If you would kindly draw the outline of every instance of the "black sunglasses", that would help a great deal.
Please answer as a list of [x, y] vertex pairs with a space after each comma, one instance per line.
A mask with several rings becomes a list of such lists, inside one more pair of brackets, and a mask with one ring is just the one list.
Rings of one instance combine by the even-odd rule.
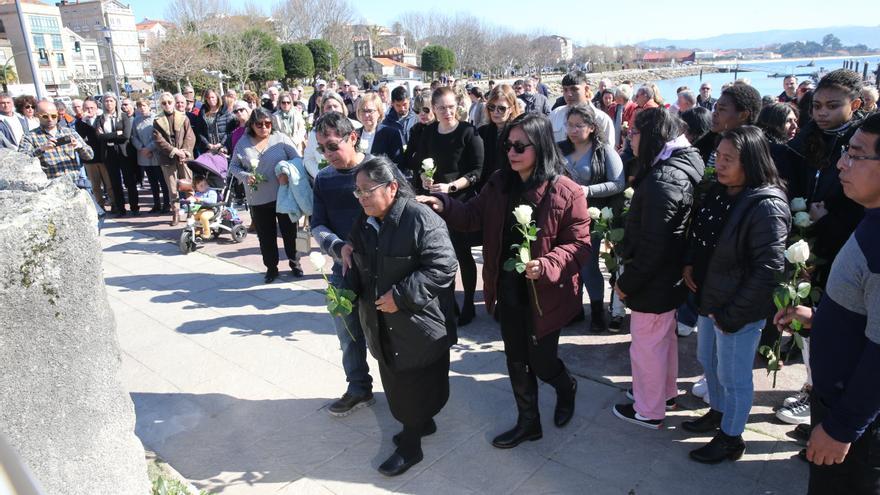
[[510, 108], [508, 107], [503, 105], [487, 104], [486, 106], [487, 110], [491, 113], [495, 112], [496, 110], [501, 113], [505, 113]]
[[318, 144], [317, 148], [320, 153], [325, 153], [326, 151], [335, 152], [339, 151], [340, 147], [339, 144], [344, 141], [347, 141], [347, 137], [337, 142], [329, 142], [326, 146]]
[[506, 153], [512, 149], [518, 154], [524, 153], [527, 148], [533, 146], [533, 143], [528, 143], [512, 142], [508, 140], [503, 143], [502, 147]]
[[425, 106], [420, 109], [420, 111], [421, 113], [426, 114], [430, 114], [432, 110], [431, 109], [430, 107], [426, 106]]

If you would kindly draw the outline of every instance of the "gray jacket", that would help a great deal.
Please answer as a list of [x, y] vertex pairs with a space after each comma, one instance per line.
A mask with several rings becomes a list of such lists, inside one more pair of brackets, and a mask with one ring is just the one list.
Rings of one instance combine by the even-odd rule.
[[[139, 114], [135, 116], [131, 136], [131, 142], [137, 151], [137, 161], [139, 166], [159, 166], [157, 157], [158, 149], [155, 144], [153, 134], [154, 127], [153, 126], [154, 118], [152, 115], [148, 117]], [[141, 149], [149, 149], [152, 153], [149, 157], [145, 156], [141, 153]]]
[[[249, 134], [245, 133], [237, 143], [230, 159], [229, 172], [233, 174], [244, 184], [248, 205], [260, 205], [277, 202], [279, 183], [275, 173], [276, 165], [282, 161], [290, 161], [301, 156], [288, 135], [275, 131], [269, 137], [269, 142], [262, 155], [257, 151]], [[266, 180], [253, 186], [247, 185], [248, 178], [258, 173]]]

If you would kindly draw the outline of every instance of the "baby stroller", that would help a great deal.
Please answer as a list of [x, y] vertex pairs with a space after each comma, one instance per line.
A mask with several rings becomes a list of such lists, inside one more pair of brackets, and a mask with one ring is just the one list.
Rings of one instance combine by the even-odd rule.
[[184, 255], [194, 251], [207, 240], [201, 235], [196, 235], [201, 226], [194, 216], [199, 209], [209, 208], [213, 210], [213, 216], [210, 221], [210, 239], [214, 240], [224, 233], [229, 233], [233, 242], [240, 243], [247, 237], [247, 228], [243, 223], [232, 204], [232, 190], [235, 179], [233, 175], [227, 175], [228, 164], [225, 158], [219, 155], [209, 153], [201, 155], [195, 160], [188, 161], [187, 165], [193, 172], [194, 176], [202, 176], [206, 178], [209, 188], [218, 192], [218, 203], [214, 204], [202, 202], [198, 203], [193, 202], [188, 198], [181, 197], [181, 210], [186, 212], [186, 225], [180, 235], [179, 242], [179, 248]]

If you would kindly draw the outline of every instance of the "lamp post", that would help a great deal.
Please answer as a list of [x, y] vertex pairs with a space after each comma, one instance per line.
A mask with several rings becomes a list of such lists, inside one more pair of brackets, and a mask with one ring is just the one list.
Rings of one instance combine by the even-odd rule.
[[214, 70], [202, 69], [203, 74], [204, 73], [218, 78], [220, 91], [220, 95], [224, 94], [223, 81], [224, 78], [230, 78], [219, 70]]
[[33, 60], [33, 48], [31, 38], [25, 22], [20, 0], [15, 0], [16, 10], [17, 16], [19, 21], [20, 27], [25, 43], [28, 61], [35, 89], [37, 99], [40, 100], [44, 98], [45, 92], [42, 81], [39, 76], [36, 66]]
[[118, 84], [118, 78], [116, 70], [116, 66], [114, 56], [114, 51], [112, 41], [112, 33], [110, 29], [105, 26], [101, 31], [103, 35], [108, 46], [109, 56], [110, 60], [111, 72], [113, 80], [114, 90], [117, 97], [121, 97]]

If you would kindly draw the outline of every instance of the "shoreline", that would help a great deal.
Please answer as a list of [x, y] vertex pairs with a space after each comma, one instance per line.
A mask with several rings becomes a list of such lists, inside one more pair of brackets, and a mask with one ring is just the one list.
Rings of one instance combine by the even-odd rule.
[[773, 58], [761, 59], [737, 60], [709, 60], [705, 61], [706, 64], [715, 66], [720, 65], [752, 64], [769, 63], [802, 62], [817, 61], [824, 60], [857, 59], [872, 58], [876, 57], [880, 58], [880, 53], [876, 54], [856, 56], [831, 56], [809, 57], [771, 59]]

